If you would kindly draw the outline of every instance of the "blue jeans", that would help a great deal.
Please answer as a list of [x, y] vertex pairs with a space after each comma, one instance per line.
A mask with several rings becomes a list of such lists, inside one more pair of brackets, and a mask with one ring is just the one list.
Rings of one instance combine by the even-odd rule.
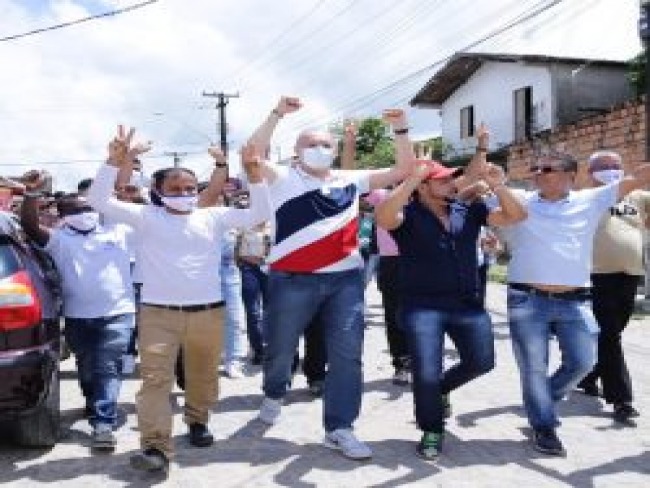
[[229, 362], [235, 359], [242, 358], [247, 355], [246, 332], [246, 320], [243, 300], [242, 299], [242, 286], [240, 270], [234, 261], [226, 263], [222, 262], [220, 269], [222, 295], [226, 305], [224, 351], [225, 361]]
[[[403, 303], [400, 309], [400, 323], [404, 329], [408, 343], [411, 360], [416, 421], [419, 429], [425, 432], [444, 432], [444, 410], [441, 396], [446, 394], [493, 369], [495, 363], [494, 340], [490, 318], [485, 310], [478, 308], [463, 310], [441, 310], [419, 305]], [[460, 361], [449, 369], [443, 372], [444, 333], [449, 335], [457, 350]]]
[[262, 271], [260, 267], [246, 262], [240, 262], [240, 266], [242, 285], [242, 295], [246, 316], [247, 333], [250, 346], [255, 357], [261, 358], [263, 353], [264, 310], [266, 301], [267, 275]]
[[117, 402], [122, 380], [122, 359], [128, 348], [135, 324], [135, 314], [130, 313], [115, 316], [87, 319], [65, 318], [65, 338], [75, 356], [80, 386], [86, 401], [86, 406], [91, 412], [90, 422], [93, 427], [103, 426], [114, 427], [117, 420]]
[[[554, 404], [561, 399], [589, 373], [595, 364], [598, 328], [588, 300], [569, 300], [539, 296], [509, 287], [507, 299], [508, 303], [508, 317], [513, 350], [519, 369], [523, 400], [529, 423], [534, 429], [558, 427], [559, 423]], [[552, 333], [557, 337], [561, 356], [561, 363], [556, 371], [549, 377], [548, 373], [549, 359], [549, 340]]]
[[362, 269], [356, 269], [341, 272], [321, 273], [293, 273], [270, 271], [269, 278], [267, 317], [267, 345], [264, 367], [263, 391], [268, 398], [279, 399], [285, 395], [291, 376], [291, 367], [300, 336], [316, 314], [320, 316], [329, 364], [324, 386], [324, 426], [327, 432], [342, 428], [351, 428], [360, 411], [362, 388], [362, 358], [364, 326], [363, 319], [364, 303]]

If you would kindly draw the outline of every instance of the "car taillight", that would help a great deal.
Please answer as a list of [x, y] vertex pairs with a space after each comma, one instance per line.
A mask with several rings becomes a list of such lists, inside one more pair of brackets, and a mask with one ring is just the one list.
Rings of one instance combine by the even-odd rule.
[[28, 274], [24, 270], [0, 280], [0, 329], [7, 330], [33, 326], [41, 322], [41, 305], [37, 294], [32, 284]]

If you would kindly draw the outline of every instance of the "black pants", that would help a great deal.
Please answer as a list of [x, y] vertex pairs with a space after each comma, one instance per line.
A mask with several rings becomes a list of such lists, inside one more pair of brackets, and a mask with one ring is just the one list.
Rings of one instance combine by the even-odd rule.
[[603, 391], [603, 395], [607, 403], [616, 403], [631, 402], [633, 397], [631, 381], [624, 357], [621, 340], [622, 333], [627, 325], [634, 308], [635, 298], [639, 281], [639, 276], [622, 273], [592, 274], [593, 294], [593, 311], [600, 328], [598, 343], [598, 359], [594, 370], [582, 380], [581, 384], [595, 384], [597, 380], [601, 380]]
[[398, 296], [398, 256], [380, 256], [377, 278], [377, 285], [382, 297], [382, 303], [384, 311], [386, 334], [389, 350], [392, 360], [392, 365], [396, 368], [408, 367], [409, 357], [408, 346], [405, 333], [400, 327], [398, 321], [398, 307], [399, 303]]

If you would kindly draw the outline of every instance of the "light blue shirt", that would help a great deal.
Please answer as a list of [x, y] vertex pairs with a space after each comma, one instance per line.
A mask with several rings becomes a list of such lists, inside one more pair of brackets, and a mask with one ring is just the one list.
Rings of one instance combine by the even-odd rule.
[[537, 191], [514, 191], [527, 208], [528, 218], [513, 226], [504, 228], [503, 233], [512, 254], [508, 269], [508, 281], [518, 283], [557, 285], [584, 287], [590, 286], [590, 275], [593, 241], [600, 219], [605, 211], [616, 203], [618, 195], [618, 184], [569, 192], [565, 199], [558, 201], [548, 201], [543, 199]]

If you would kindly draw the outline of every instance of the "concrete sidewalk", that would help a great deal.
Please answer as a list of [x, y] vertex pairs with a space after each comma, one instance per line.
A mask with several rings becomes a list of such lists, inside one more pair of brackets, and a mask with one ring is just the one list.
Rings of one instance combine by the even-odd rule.
[[[15, 487], [51, 485], [71, 487], [124, 486], [233, 487], [238, 486], [345, 487], [443, 486], [447, 487], [650, 486], [650, 335], [650, 319], [635, 319], [626, 332], [625, 345], [636, 392], [636, 404], [642, 414], [637, 428], [621, 428], [613, 424], [601, 401], [575, 393], [561, 405], [562, 424], [559, 433], [568, 451], [567, 458], [549, 458], [531, 450], [526, 421], [521, 405], [518, 375], [512, 356], [505, 317], [504, 287], [490, 284], [488, 299], [496, 329], [497, 369], [451, 395], [454, 414], [448, 425], [444, 454], [435, 465], [418, 459], [413, 452], [420, 434], [414, 426], [411, 391], [391, 384], [392, 370], [386, 348], [382, 312], [377, 291], [370, 287], [368, 294], [369, 323], [364, 356], [365, 388], [362, 414], [356, 425], [356, 433], [375, 450], [371, 462], [353, 462], [321, 446], [321, 401], [310, 398], [303, 378], [298, 375], [279, 424], [268, 429], [255, 419], [261, 398], [259, 369], [251, 370], [246, 378], [235, 380], [221, 378], [221, 398], [210, 424], [217, 439], [215, 447], [200, 449], [189, 447], [179, 408], [174, 418], [177, 454], [169, 480], [148, 477], [129, 469], [128, 458], [138, 446], [133, 400], [139, 381], [127, 380], [122, 394], [125, 423], [117, 433], [119, 446], [113, 455], [93, 455], [88, 451], [90, 427], [81, 417], [82, 402], [77, 388], [72, 359], [64, 362], [63, 403], [66, 437], [51, 451], [26, 451], [5, 446], [0, 448], [0, 485]], [[173, 395], [173, 403], [182, 406], [182, 393]], [[454, 352], [448, 349], [448, 359], [453, 362]]]

